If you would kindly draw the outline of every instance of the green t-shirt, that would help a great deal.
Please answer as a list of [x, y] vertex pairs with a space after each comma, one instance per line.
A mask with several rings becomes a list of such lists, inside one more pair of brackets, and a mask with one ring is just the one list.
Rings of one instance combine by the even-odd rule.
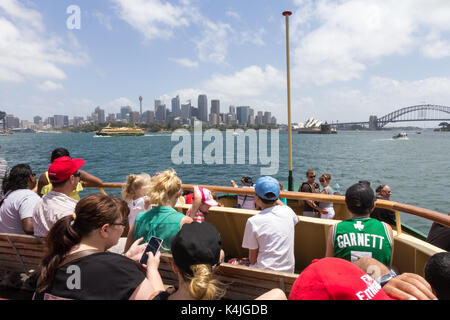
[[171, 248], [171, 238], [177, 234], [180, 229], [181, 221], [185, 216], [171, 207], [164, 206], [162, 207], [154, 207], [149, 211], [139, 213], [136, 219], [134, 227], [134, 241], [142, 237], [144, 238], [144, 242], [148, 242], [152, 236], [164, 239], [161, 248], [161, 252], [170, 252]]
[[353, 218], [336, 224], [333, 228], [333, 237], [334, 257], [342, 258], [353, 262], [364, 256], [368, 256], [377, 260], [388, 266], [391, 264], [392, 240], [385, 224], [376, 219], [370, 218]]

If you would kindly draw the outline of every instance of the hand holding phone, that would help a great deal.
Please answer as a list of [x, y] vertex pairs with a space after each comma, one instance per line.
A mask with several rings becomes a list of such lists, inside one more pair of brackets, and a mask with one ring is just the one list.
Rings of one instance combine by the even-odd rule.
[[163, 241], [162, 239], [152, 236], [149, 241], [147, 246], [140, 260], [140, 263], [145, 265], [147, 264], [148, 256], [148, 252], [152, 252], [154, 257], [160, 248]]

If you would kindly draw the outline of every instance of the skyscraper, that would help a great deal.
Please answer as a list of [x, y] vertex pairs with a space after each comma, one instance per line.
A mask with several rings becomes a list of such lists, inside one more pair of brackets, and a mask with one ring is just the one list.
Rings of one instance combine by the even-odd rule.
[[189, 103], [181, 105], [181, 116], [183, 120], [186, 120], [190, 118], [191, 116], [191, 106], [190, 101]]
[[198, 96], [198, 119], [204, 122], [208, 122], [208, 107], [207, 96], [203, 94]]
[[[156, 121], [159, 122], [165, 122], [166, 120], [166, 105], [160, 104], [157, 107], [155, 114]], [[155, 101], [155, 107], [156, 105], [156, 99]]]
[[220, 113], [220, 100], [211, 100], [211, 114], [215, 114], [219, 115]]
[[123, 120], [128, 120], [129, 115], [132, 111], [131, 107], [129, 106], [123, 106], [122, 108], [121, 106], [120, 118]]
[[250, 107], [246, 106], [240, 106], [236, 108], [237, 118], [239, 125], [247, 125], [249, 117], [249, 111]]
[[171, 103], [172, 111], [172, 115], [176, 117], [177, 117], [181, 115], [181, 112], [180, 99], [178, 95], [174, 98], [172, 98]]
[[156, 114], [158, 107], [162, 104], [161, 100], [154, 100], [155, 114]]

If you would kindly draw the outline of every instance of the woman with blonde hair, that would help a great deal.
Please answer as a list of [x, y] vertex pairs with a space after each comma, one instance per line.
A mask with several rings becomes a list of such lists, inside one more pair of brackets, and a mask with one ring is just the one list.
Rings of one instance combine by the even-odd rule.
[[136, 218], [134, 225], [130, 227], [125, 250], [129, 248], [134, 241], [142, 237], [146, 243], [153, 236], [163, 239], [161, 251], [166, 252], [170, 252], [171, 245], [170, 241], [173, 236], [179, 231], [183, 224], [192, 222], [192, 218], [188, 217], [174, 209], [178, 199], [181, 194], [181, 181], [173, 169], [169, 169], [152, 178], [149, 192], [150, 202], [154, 205], [151, 210], [139, 213]]
[[216, 229], [212, 224], [206, 222], [202, 223], [194, 222], [184, 226], [171, 240], [171, 245], [173, 258], [172, 263], [172, 268], [178, 279], [178, 290], [171, 295], [167, 292], [161, 290], [152, 300], [211, 300], [220, 299], [225, 293], [223, 286], [218, 280], [214, 279], [213, 275], [215, 267], [220, 263], [222, 242], [220, 235]]
[[151, 209], [151, 200], [147, 195], [149, 191], [151, 182], [151, 176], [145, 173], [142, 173], [138, 175], [132, 174], [128, 175], [124, 186], [122, 190], [122, 199], [127, 202], [128, 206], [130, 209], [130, 213], [128, 216], [129, 227], [132, 227], [135, 221], [137, 214], [141, 212], [147, 211]]

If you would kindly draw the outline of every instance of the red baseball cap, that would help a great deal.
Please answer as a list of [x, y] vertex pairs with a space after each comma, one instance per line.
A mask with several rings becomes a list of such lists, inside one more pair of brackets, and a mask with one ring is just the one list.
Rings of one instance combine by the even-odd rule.
[[289, 300], [392, 300], [375, 280], [351, 262], [338, 258], [329, 257], [318, 260], [314, 260], [299, 276], [294, 283], [289, 296]]
[[67, 180], [72, 175], [76, 172], [85, 164], [85, 160], [81, 159], [73, 159], [69, 157], [65, 156], [56, 159], [53, 161], [48, 170], [48, 174], [49, 176], [50, 182], [58, 183]]

